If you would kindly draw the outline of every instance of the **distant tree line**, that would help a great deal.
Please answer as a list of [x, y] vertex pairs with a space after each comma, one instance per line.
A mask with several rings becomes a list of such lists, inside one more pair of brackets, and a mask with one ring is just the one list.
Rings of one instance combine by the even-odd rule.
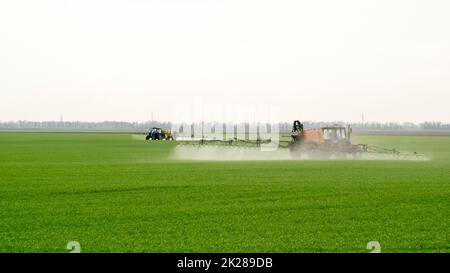
[[109, 130], [113, 129], [128, 130], [146, 130], [153, 127], [170, 128], [170, 122], [147, 121], [143, 122], [110, 121], [94, 122], [72, 121], [12, 121], [10, 122], [0, 122], [0, 128], [5, 129], [74, 129], [97, 130]]
[[450, 130], [450, 124], [446, 124], [439, 122], [425, 122], [421, 124], [422, 128], [426, 130]]
[[[66, 129], [99, 130], [146, 130], [153, 127], [159, 127], [169, 129], [171, 128], [171, 122], [145, 121], [138, 121], [134, 122], [118, 121], [87, 122], [79, 121], [25, 121], [20, 121], [0, 122], [0, 129]], [[357, 123], [347, 123], [338, 121], [334, 122], [303, 122], [306, 129], [318, 128], [334, 124], [342, 124], [349, 125], [356, 131], [422, 131], [426, 130], [441, 131], [450, 131], [450, 124], [446, 123], [431, 121], [418, 124], [409, 122], [403, 123], [396, 123], [392, 122], [384, 123], [379, 122]], [[290, 132], [292, 128], [292, 122], [283, 122], [279, 124], [280, 132]]]
[[[444, 131], [450, 131], [450, 124], [439, 122], [426, 122], [417, 124], [410, 122], [401, 123], [389, 122], [382, 122], [352, 123], [348, 123], [340, 121], [334, 122], [303, 122], [305, 128], [308, 129], [319, 128], [330, 125], [335, 124], [345, 125], [349, 125], [356, 131], [423, 131], [427, 130]], [[285, 131], [292, 127], [292, 125], [287, 123], [282, 123], [281, 128]]]

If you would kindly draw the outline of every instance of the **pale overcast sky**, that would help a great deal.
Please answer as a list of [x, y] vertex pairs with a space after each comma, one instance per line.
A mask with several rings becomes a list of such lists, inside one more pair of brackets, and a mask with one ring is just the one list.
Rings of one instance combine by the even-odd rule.
[[153, 112], [156, 119], [170, 120], [171, 104], [190, 101], [194, 96], [215, 104], [274, 104], [280, 106], [282, 119], [359, 121], [364, 111], [367, 121], [413, 121], [438, 120], [450, 123], [450, 0], [331, 0], [327, 1], [201, 0], [76, 0], [72, 1], [0, 0], [0, 120], [57, 120], [62, 113], [65, 120], [129, 120], [148, 120]]

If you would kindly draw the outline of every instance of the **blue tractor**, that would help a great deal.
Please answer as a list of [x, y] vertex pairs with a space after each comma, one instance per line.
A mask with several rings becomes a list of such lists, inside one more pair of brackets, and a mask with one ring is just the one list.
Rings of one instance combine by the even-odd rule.
[[153, 128], [149, 130], [148, 134], [146, 136], [146, 140], [175, 140], [174, 135], [173, 135], [171, 130], [165, 130], [161, 128], [157, 127], [153, 127]]
[[164, 132], [161, 128], [155, 127], [153, 127], [148, 133], [146, 136], [146, 140], [162, 140], [166, 139], [166, 136]]

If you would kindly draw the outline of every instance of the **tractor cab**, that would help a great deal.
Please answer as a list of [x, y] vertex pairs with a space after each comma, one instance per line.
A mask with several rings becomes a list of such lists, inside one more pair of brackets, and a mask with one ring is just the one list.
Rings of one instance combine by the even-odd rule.
[[336, 125], [332, 126], [326, 127], [321, 128], [324, 143], [325, 142], [326, 142], [334, 144], [343, 143], [343, 142], [348, 143], [350, 142], [350, 138], [351, 130], [349, 126], [348, 128], [341, 126]]
[[350, 126], [346, 127], [340, 125], [336, 125], [323, 127], [319, 129], [313, 129], [305, 130], [303, 125], [299, 121], [295, 121], [292, 129], [291, 136], [294, 142], [298, 143], [302, 142], [313, 143], [320, 145], [325, 144], [350, 144], [350, 137], [352, 130]]

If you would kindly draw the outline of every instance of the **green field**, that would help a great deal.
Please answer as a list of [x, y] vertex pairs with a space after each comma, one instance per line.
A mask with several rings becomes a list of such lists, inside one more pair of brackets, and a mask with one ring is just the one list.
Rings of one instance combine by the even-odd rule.
[[367, 161], [273, 161], [185, 162], [168, 159], [175, 143], [167, 142], [145, 142], [128, 134], [86, 133], [38, 133], [2, 132], [0, 138], [0, 252], [67, 252], [66, 246], [69, 241], [81, 242], [82, 252], [368, 252], [365, 247], [369, 241], [380, 241], [383, 252], [450, 252], [450, 137], [382, 136], [357, 136], [356, 141], [424, 153], [431, 159], [427, 161]]

